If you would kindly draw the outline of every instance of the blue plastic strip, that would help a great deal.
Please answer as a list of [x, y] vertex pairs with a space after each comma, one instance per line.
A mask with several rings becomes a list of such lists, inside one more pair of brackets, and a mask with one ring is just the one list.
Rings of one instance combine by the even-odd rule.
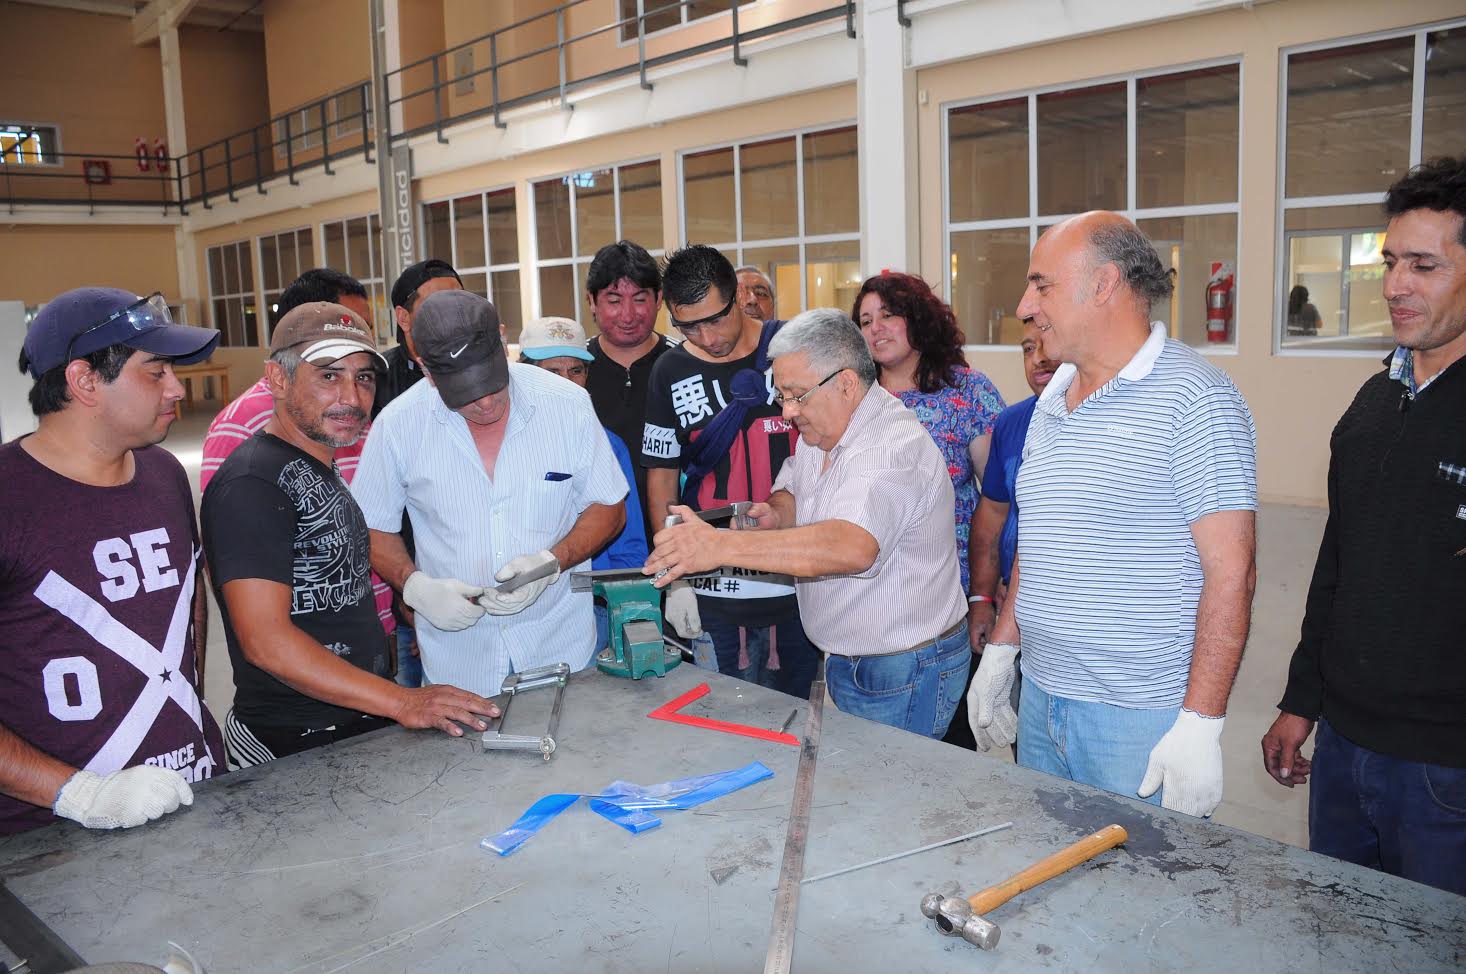
[[591, 809], [603, 818], [636, 835], [659, 826], [662, 820], [652, 810], [685, 810], [726, 795], [773, 776], [773, 772], [760, 762], [753, 762], [739, 769], [645, 786], [617, 780], [597, 795], [552, 794], [538, 800], [505, 831], [481, 840], [481, 846], [505, 857], [513, 852], [548, 823], [583, 797], [588, 798]]

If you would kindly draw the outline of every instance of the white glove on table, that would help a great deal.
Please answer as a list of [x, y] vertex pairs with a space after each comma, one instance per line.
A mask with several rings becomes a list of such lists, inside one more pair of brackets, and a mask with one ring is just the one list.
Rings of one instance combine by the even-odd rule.
[[484, 613], [484, 609], [472, 600], [482, 594], [485, 589], [451, 578], [433, 578], [420, 571], [415, 571], [407, 578], [402, 591], [403, 601], [417, 613], [422, 615], [435, 627], [444, 631], [459, 631], [473, 625]]
[[1149, 798], [1158, 788], [1162, 788], [1162, 807], [1198, 817], [1209, 817], [1220, 803], [1223, 791], [1223, 766], [1220, 739], [1225, 717], [1208, 717], [1183, 708], [1172, 727], [1152, 749], [1144, 776], [1136, 795], [1142, 798]]
[[1017, 716], [1011, 705], [1010, 696], [1015, 676], [1015, 660], [1019, 652], [1019, 646], [1005, 643], [988, 643], [983, 651], [977, 671], [969, 687], [966, 700], [969, 723], [978, 749], [986, 751], [995, 746], [1008, 746], [1016, 740]]
[[686, 580], [677, 580], [668, 587], [664, 607], [664, 618], [682, 638], [692, 640], [703, 633], [695, 591]]
[[507, 615], [519, 612], [535, 602], [544, 591], [559, 578], [561, 573], [558, 561], [549, 549], [534, 553], [521, 555], [512, 559], [495, 574], [496, 581], [502, 584], [521, 576], [530, 576], [531, 580], [527, 581], [511, 592], [501, 592], [493, 588], [486, 588], [477, 600], [484, 610], [493, 615]]
[[60, 789], [53, 810], [57, 816], [67, 818], [91, 829], [129, 828], [144, 824], [176, 810], [181, 805], [193, 804], [192, 791], [185, 779], [175, 771], [155, 766], [138, 765], [103, 776], [89, 771], [78, 771]]

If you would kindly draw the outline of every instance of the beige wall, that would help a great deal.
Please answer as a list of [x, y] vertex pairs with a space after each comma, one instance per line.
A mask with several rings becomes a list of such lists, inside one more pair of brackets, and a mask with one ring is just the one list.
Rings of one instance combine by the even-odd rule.
[[[183, 27], [180, 32], [184, 102], [188, 146], [191, 152], [270, 121], [264, 34], [250, 31], [221, 31], [211, 28]], [[250, 139], [231, 141], [230, 152], [235, 158], [232, 171], [236, 179], [250, 179], [256, 175]], [[268, 135], [261, 133], [260, 175], [269, 176], [272, 171]], [[209, 175], [210, 185], [222, 185], [222, 173]], [[223, 157], [210, 152], [210, 162]]]
[[[1214, 354], [1211, 360], [1231, 374], [1251, 406], [1258, 430], [1260, 491], [1264, 500], [1324, 504], [1330, 430], [1366, 377], [1379, 369], [1379, 356], [1337, 357], [1276, 355], [1273, 351], [1276, 252], [1279, 48], [1460, 16], [1460, 2], [1421, 0], [1406, 7], [1333, 3], [1328, 0], [1289, 0], [1089, 38], [1082, 38], [920, 71], [917, 85], [928, 97], [918, 110], [921, 195], [921, 271], [930, 280], [943, 280], [941, 112], [947, 103], [1217, 58], [1242, 57], [1242, 157], [1236, 354]], [[1009, 399], [1027, 395], [1017, 352], [974, 352], [968, 358], [991, 375]]]
[[275, 115], [369, 77], [371, 61], [368, 5], [360, 0], [266, 0], [262, 8], [266, 54], [270, 112]]
[[113, 286], [144, 294], [157, 290], [175, 302], [180, 298], [173, 227], [53, 225], [9, 225], [4, 232], [6, 256], [0, 263], [0, 298], [22, 301], [28, 305], [45, 303], [66, 290], [89, 285]]
[[153, 139], [166, 137], [161, 65], [157, 46], [135, 47], [129, 18], [16, 3], [0, 3], [0, 34], [6, 41], [0, 63], [0, 118], [60, 126], [60, 152], [80, 154], [45, 172], [62, 174], [65, 178], [14, 179], [16, 196], [64, 199], [87, 198], [87, 188], [81, 179], [81, 155], [126, 157], [110, 160], [114, 184], [97, 192], [111, 199], [162, 200], [164, 187], [152, 179], [132, 181], [122, 177], [140, 177], [133, 157], [135, 137], [144, 137], [151, 150]]
[[[439, 52], [445, 47], [444, 0], [399, 0], [398, 7], [400, 65], [404, 66]], [[407, 131], [433, 121], [433, 106], [430, 98], [415, 98], [403, 104], [403, 124]], [[429, 86], [432, 80], [431, 65], [425, 64], [404, 69], [400, 77], [401, 93], [407, 93]]]

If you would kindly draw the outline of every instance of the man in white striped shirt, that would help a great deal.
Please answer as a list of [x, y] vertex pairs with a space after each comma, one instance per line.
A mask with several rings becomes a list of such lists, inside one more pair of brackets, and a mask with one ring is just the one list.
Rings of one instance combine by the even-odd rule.
[[[1169, 297], [1173, 283], [1151, 244], [1129, 219], [1098, 211], [1074, 217], [1046, 231], [1032, 253], [1026, 293], [1016, 313], [1037, 323], [1045, 355], [1063, 363], [1037, 402], [1017, 483], [1021, 527], [1010, 592], [968, 695], [969, 711], [979, 746], [1006, 745], [1017, 731], [1019, 764], [1200, 816], [1212, 814], [1222, 796], [1221, 734], [1227, 703], [1246, 639], [1255, 577], [1255, 430], [1246, 404], [1227, 375], [1148, 320], [1152, 305]], [[1021, 634], [1023, 687], [1017, 716], [1007, 700]]]
[[[563, 572], [589, 566], [590, 558], [622, 529], [627, 483], [585, 390], [536, 366], [507, 364], [494, 305], [469, 291], [447, 290], [428, 295], [416, 308], [412, 334], [426, 378], [398, 397], [378, 415], [351, 488], [371, 531], [371, 564], [414, 611], [426, 679], [494, 696], [509, 673], [563, 661], [578, 670], [590, 663], [596, 633], [590, 593], [572, 593]], [[399, 532], [404, 508], [409, 512], [416, 543], [415, 557], [409, 556]], [[525, 583], [508, 593], [494, 585], [522, 575]]]
[[687, 508], [672, 506], [684, 523], [659, 531], [646, 573], [668, 570], [659, 583], [665, 585], [684, 574], [728, 566], [794, 575], [801, 621], [812, 642], [828, 653], [826, 680], [832, 697], [842, 711], [939, 739], [944, 735], [961, 696], [969, 664], [966, 612], [951, 524], [954, 495], [944, 458], [916, 416], [877, 384], [875, 365], [856, 325], [838, 309], [812, 309], [792, 318], [770, 342], [774, 384], [784, 417], [797, 428], [804, 444], [783, 466], [768, 501], [751, 506], [757, 530], [732, 533], [711, 528]]

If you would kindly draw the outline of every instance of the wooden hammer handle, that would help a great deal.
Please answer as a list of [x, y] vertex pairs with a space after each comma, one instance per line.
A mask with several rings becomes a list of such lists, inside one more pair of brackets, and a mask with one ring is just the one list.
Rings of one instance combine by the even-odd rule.
[[1019, 894], [1059, 875], [1125, 842], [1128, 836], [1124, 828], [1116, 824], [1112, 824], [1027, 868], [1004, 881], [972, 895], [967, 899], [974, 913], [981, 916], [1002, 905]]

